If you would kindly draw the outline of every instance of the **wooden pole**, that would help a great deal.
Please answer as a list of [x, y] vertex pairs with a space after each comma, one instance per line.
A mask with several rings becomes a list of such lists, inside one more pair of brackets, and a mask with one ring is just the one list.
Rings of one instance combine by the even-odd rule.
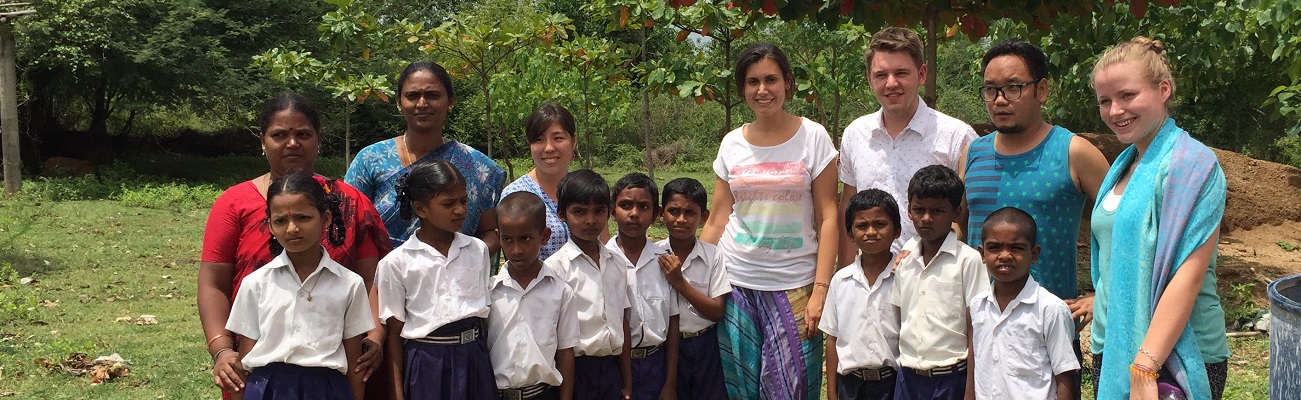
[[0, 135], [3, 139], [3, 171], [5, 194], [12, 195], [16, 193], [21, 189], [21, 166], [19, 146], [19, 131], [17, 111], [16, 84], [17, 80], [16, 67], [16, 46], [12, 26], [9, 21], [0, 22]]

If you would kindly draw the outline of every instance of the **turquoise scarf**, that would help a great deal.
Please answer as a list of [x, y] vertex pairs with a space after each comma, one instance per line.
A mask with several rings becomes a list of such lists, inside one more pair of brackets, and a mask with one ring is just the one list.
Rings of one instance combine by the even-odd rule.
[[[1109, 193], [1126, 169], [1134, 162], [1138, 163], [1131, 177], [1115, 215], [1109, 282], [1099, 282], [1099, 267], [1096, 256], [1091, 259], [1094, 287], [1105, 285], [1109, 298], [1106, 302], [1106, 346], [1097, 398], [1128, 398], [1130, 378], [1129, 366], [1148, 331], [1158, 300], [1177, 271], [1193, 252], [1216, 232], [1224, 212], [1226, 189], [1225, 179], [1214, 153], [1167, 118], [1146, 151], [1138, 161], [1136, 148], [1132, 145], [1119, 155], [1107, 175], [1098, 193]], [[1203, 359], [1191, 323], [1185, 326], [1164, 366], [1171, 373], [1190, 399], [1210, 399], [1210, 388]], [[1091, 241], [1093, 253], [1100, 250], [1095, 236]], [[1097, 197], [1093, 212], [1100, 212], [1101, 196]]]

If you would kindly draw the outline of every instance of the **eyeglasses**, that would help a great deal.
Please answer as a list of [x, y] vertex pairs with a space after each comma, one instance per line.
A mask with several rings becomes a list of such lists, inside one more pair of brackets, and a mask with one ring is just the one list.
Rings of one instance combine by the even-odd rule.
[[986, 102], [994, 102], [1000, 93], [1009, 101], [1014, 101], [1020, 98], [1024, 87], [1036, 84], [1045, 78], [1039, 78], [1026, 83], [1014, 84], [1010, 84], [1002, 86], [981, 86], [980, 91], [982, 99]]

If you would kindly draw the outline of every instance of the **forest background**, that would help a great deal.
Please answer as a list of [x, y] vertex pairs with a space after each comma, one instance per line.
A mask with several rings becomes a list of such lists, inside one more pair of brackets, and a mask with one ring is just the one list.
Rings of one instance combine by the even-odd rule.
[[[25, 6], [38, 12], [13, 22], [18, 48], [20, 130], [25, 182], [21, 193], [0, 200], [0, 398], [211, 398], [215, 393], [194, 306], [195, 269], [206, 210], [221, 189], [265, 172], [266, 161], [258, 155], [257, 107], [267, 98], [286, 89], [303, 92], [322, 108], [324, 140], [317, 172], [341, 177], [349, 156], [365, 145], [402, 133], [403, 122], [393, 103], [396, 75], [409, 61], [434, 59], [452, 71], [457, 98], [446, 135], [488, 152], [516, 177], [531, 168], [522, 121], [539, 102], [555, 101], [571, 109], [579, 120], [579, 166], [591, 167], [612, 179], [630, 171], [660, 172], [656, 180], [689, 175], [712, 185], [711, 164], [722, 134], [753, 118], [731, 82], [735, 54], [754, 41], [773, 41], [792, 58], [798, 91], [788, 110], [822, 123], [837, 141], [847, 123], [878, 108], [865, 79], [864, 48], [871, 33], [890, 25], [916, 28], [928, 42], [928, 103], [987, 132], [991, 128], [976, 89], [981, 85], [979, 59], [988, 47], [1003, 38], [1020, 37], [1040, 45], [1049, 56], [1052, 87], [1046, 114], [1050, 121], [1078, 132], [1110, 134], [1102, 124], [1087, 80], [1094, 58], [1109, 46], [1141, 34], [1166, 41], [1178, 85], [1175, 116], [1195, 137], [1214, 147], [1260, 159], [1301, 166], [1301, 45], [1301, 0], [822, 1], [814, 0], [427, 0], [36, 0]], [[1220, 261], [1240, 261], [1220, 287], [1231, 330], [1244, 330], [1264, 306], [1263, 283], [1292, 272], [1301, 236], [1286, 224], [1267, 239], [1287, 253], [1267, 263], [1236, 242], [1223, 246]], [[1268, 341], [1258, 338], [1234, 339], [1228, 399], [1266, 398]], [[1258, 204], [1289, 204], [1290, 208], [1246, 206], [1252, 214], [1301, 221], [1295, 200], [1301, 176], [1295, 169], [1264, 169], [1234, 169], [1250, 181], [1284, 195]], [[93, 386], [97, 378], [75, 375], [79, 353], [94, 357], [118, 352], [129, 362], [130, 374]], [[1256, 167], [1255, 160], [1231, 162]]]

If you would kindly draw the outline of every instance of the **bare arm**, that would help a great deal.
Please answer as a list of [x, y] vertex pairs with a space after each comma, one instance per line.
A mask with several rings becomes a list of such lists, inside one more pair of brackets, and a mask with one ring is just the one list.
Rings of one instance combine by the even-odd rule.
[[733, 210], [734, 200], [728, 183], [720, 178], [716, 178], [714, 186], [713, 201], [711, 205], [710, 214], [701, 232], [700, 240], [707, 243], [717, 245], [722, 235], [728, 221]]
[[363, 279], [365, 286], [368, 290], [368, 299], [375, 328], [368, 332], [362, 342], [362, 352], [360, 357], [356, 359], [357, 364], [354, 372], [362, 373], [362, 380], [367, 382], [372, 373], [382, 365], [384, 356], [383, 342], [386, 336], [384, 326], [379, 319], [378, 292], [373, 283], [378, 262], [378, 257], [372, 257], [356, 261], [356, 271]]
[[828, 400], [839, 400], [837, 388], [839, 378], [838, 369], [838, 354], [836, 348], [837, 337], [827, 334], [825, 344], [825, 360], [826, 392]]
[[1073, 399], [1077, 395], [1075, 386], [1076, 376], [1080, 371], [1078, 370], [1071, 370], [1054, 376], [1054, 384], [1056, 388], [1056, 397], [1059, 399]]
[[[963, 196], [958, 212], [957, 218], [954, 223], [958, 240], [966, 243], [967, 228], [969, 224], [969, 212], [967, 209], [966, 198]], [[963, 150], [960, 155], [956, 170], [959, 177], [965, 184], [965, 175], [967, 163], [967, 156], [970, 151], [970, 147], [974, 140], [967, 142], [963, 147]]]
[[[232, 392], [242, 389], [247, 372], [243, 370], [238, 352], [234, 351], [236, 344], [235, 335], [225, 329], [231, 309], [231, 303], [229, 299], [233, 297], [233, 282], [235, 274], [235, 267], [233, 263], [221, 263], [201, 262], [198, 275], [197, 305], [209, 356], [215, 355], [213, 370], [214, 384], [225, 391]], [[239, 347], [247, 351], [247, 347]]]
[[574, 380], [574, 348], [558, 349], [556, 356], [557, 367], [562, 376], [562, 382], [560, 386], [560, 400], [572, 400], [574, 389], [573, 378]]
[[356, 360], [360, 357], [362, 350], [362, 341], [365, 335], [360, 335], [350, 338], [344, 339], [343, 344], [347, 360], [349, 360], [346, 376], [353, 392], [353, 396], [355, 400], [364, 400], [365, 386], [362, 373], [357, 372], [358, 369]]
[[1068, 161], [1070, 165], [1070, 172], [1078, 190], [1086, 195], [1088, 200], [1087, 204], [1092, 204], [1098, 197], [1098, 192], [1110, 166], [1103, 154], [1086, 139], [1077, 136], [1072, 138], [1068, 152]]
[[[857, 254], [857, 249], [856, 245], [845, 229], [837, 229], [839, 234], [837, 235], [839, 243], [838, 245], [837, 268], [843, 267], [853, 263], [854, 259]], [[845, 216], [845, 211], [849, 204], [850, 200], [858, 191], [855, 185], [844, 184], [837, 209], [838, 215], [837, 221], [843, 221]]]
[[664, 384], [661, 391], [660, 399], [665, 400], [677, 399], [676, 381], [679, 357], [680, 341], [680, 320], [678, 315], [670, 316], [669, 325], [669, 330], [666, 342], [667, 351], [666, 356], [666, 376]]
[[805, 311], [806, 337], [814, 337], [818, 332], [818, 327], [831, 278], [835, 271], [836, 257], [838, 244], [837, 240], [840, 236], [835, 219], [839, 215], [836, 194], [837, 179], [836, 172], [837, 161], [833, 160], [812, 182], [812, 198], [814, 205], [814, 217], [818, 224], [818, 252], [813, 290]]
[[[242, 369], [242, 360], [247, 353], [255, 346], [256, 340], [251, 339], [244, 337], [240, 337], [238, 342], [239, 346], [242, 350], [236, 354], [236, 362], [241, 364]], [[237, 389], [230, 391], [232, 400], [242, 400], [244, 396], [243, 390], [245, 385], [242, 382]], [[242, 380], [247, 381], [249, 373], [243, 371]]]
[[500, 251], [500, 239], [497, 232], [498, 224], [497, 217], [495, 209], [488, 209], [481, 214], [477, 231], [474, 236], [483, 241], [487, 246], [489, 256], [496, 254]]
[[[1196, 250], [1181, 265], [1159, 299], [1154, 313], [1140, 348], [1145, 350], [1155, 358], [1155, 362], [1141, 351], [1137, 353], [1132, 363], [1151, 368], [1152, 371], [1158, 371], [1167, 359], [1189, 319], [1209, 265], [1210, 259], [1218, 239], [1218, 229]], [[1157, 393], [1155, 380], [1131, 374], [1131, 398], [1155, 399]]]
[[964, 399], [968, 400], [972, 400], [976, 399], [974, 378], [975, 360], [975, 355], [973, 335], [973, 331], [969, 306], [966, 310], [967, 321], [966, 326], [966, 332], [968, 351], [966, 374], [967, 376]]
[[399, 400], [405, 398], [403, 381], [405, 376], [404, 373], [405, 353], [403, 345], [404, 340], [400, 335], [404, 325], [402, 321], [397, 320], [396, 318], [391, 317], [386, 320], [387, 330], [387, 337], [384, 343], [387, 354], [385, 358], [387, 362], [387, 366], [390, 370], [390, 375], [393, 379], [392, 385], [395, 398]]
[[624, 339], [621, 353], [618, 357], [618, 365], [622, 380], [622, 394], [624, 399], [630, 398], [632, 391], [631, 351], [630, 327], [628, 322], [630, 318], [630, 308], [624, 308], [624, 318], [623, 327]]

